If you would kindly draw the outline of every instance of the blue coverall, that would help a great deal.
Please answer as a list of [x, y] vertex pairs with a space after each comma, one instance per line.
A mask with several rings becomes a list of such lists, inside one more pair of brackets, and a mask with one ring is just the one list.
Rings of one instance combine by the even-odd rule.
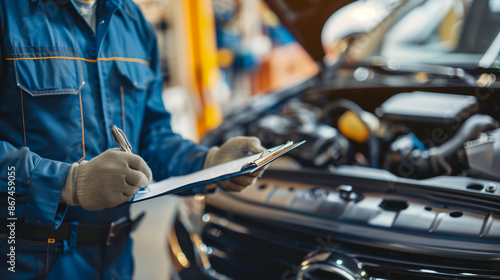
[[[91, 159], [106, 150], [117, 146], [108, 128], [114, 124], [124, 130], [131, 143], [134, 152], [142, 157], [152, 169], [154, 180], [160, 180], [175, 175], [186, 174], [201, 169], [207, 152], [207, 148], [185, 140], [171, 130], [169, 113], [165, 110], [161, 97], [162, 82], [159, 69], [156, 39], [153, 29], [131, 0], [98, 0], [97, 27], [95, 34], [81, 16], [71, 0], [0, 0], [1, 47], [0, 76], [0, 193], [1, 233], [6, 231], [7, 218], [16, 218], [27, 223], [56, 228], [63, 222], [78, 224], [108, 224], [130, 213], [128, 206], [92, 212], [77, 206], [71, 207], [59, 202], [67, 173], [72, 163]], [[8, 271], [7, 256], [10, 247], [4, 234], [0, 234], [0, 278], [27, 279], [41, 278], [54, 279], [130, 279], [133, 271], [130, 237], [109, 246], [98, 244], [75, 244], [74, 240], [57, 240], [52, 244], [46, 240], [24, 241], [18, 235], [15, 246], [16, 262], [15, 273]], [[8, 195], [15, 197], [15, 211], [8, 211]], [[15, 182], [15, 193], [9, 193], [9, 181]], [[15, 179], [9, 176], [9, 170], [15, 168]]]

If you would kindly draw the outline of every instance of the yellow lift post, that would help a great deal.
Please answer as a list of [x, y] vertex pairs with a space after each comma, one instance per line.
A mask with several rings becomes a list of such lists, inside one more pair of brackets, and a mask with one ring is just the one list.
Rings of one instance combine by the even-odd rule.
[[195, 93], [194, 99], [200, 100], [197, 112], [197, 126], [199, 137], [222, 122], [222, 114], [219, 105], [214, 98], [214, 89], [220, 79], [220, 71], [218, 61], [218, 55], [216, 41], [214, 13], [211, 0], [185, 0], [174, 2], [178, 5], [175, 10], [180, 13], [173, 17], [177, 17], [177, 21], [182, 27], [181, 29], [183, 34], [175, 38], [183, 40], [182, 60], [185, 61], [184, 70], [186, 76], [184, 80], [191, 92]]

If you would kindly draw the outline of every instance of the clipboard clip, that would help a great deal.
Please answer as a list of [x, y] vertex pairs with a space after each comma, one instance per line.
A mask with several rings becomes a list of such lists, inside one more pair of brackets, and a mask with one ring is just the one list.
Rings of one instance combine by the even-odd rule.
[[242, 170], [249, 168], [252, 168], [261, 166], [267, 164], [267, 163], [272, 161], [281, 155], [298, 146], [304, 143], [305, 141], [300, 142], [294, 145], [294, 141], [288, 141], [286, 143], [274, 148], [266, 150], [267, 151], [262, 152], [259, 158], [258, 158], [252, 162], [245, 164], [242, 168]]

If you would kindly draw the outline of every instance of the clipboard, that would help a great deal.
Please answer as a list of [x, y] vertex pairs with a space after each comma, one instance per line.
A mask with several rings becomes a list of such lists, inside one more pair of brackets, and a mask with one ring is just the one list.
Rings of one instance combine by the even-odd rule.
[[237, 159], [182, 176], [176, 176], [148, 185], [147, 191], [142, 191], [134, 195], [128, 203], [134, 203], [161, 196], [181, 192], [229, 178], [246, 174], [252, 173], [262, 168], [281, 156], [303, 144], [306, 140], [296, 143], [289, 141], [286, 143], [257, 154]]

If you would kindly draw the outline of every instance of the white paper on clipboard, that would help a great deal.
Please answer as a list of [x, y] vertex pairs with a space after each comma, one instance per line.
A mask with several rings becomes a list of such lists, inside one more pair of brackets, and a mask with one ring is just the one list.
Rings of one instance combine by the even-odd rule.
[[277, 158], [303, 144], [305, 141], [294, 143], [290, 141], [285, 144], [269, 149], [263, 152], [231, 161], [195, 172], [187, 175], [171, 177], [167, 179], [148, 185], [149, 192], [136, 193], [129, 203], [133, 203], [160, 196], [184, 191], [225, 179], [245, 174], [252, 173], [269, 164]]

